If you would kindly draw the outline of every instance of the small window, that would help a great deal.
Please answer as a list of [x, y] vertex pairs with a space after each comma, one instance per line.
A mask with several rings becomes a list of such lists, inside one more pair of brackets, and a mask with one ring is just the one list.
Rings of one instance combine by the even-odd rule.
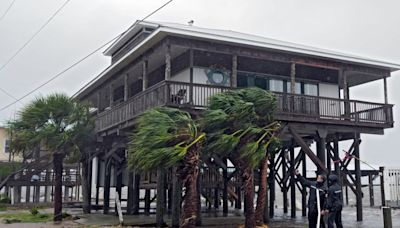
[[10, 151], [10, 148], [11, 140], [7, 139], [6, 138], [5, 143], [4, 152], [7, 153], [11, 152]]

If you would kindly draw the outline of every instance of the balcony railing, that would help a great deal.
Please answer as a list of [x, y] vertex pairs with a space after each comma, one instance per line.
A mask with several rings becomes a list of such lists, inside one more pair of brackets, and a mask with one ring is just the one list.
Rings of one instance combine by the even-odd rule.
[[[283, 121], [310, 122], [339, 124], [386, 128], [393, 126], [393, 105], [350, 100], [312, 96], [298, 95], [283, 93], [275, 93], [277, 97], [278, 107], [276, 119]], [[213, 94], [233, 89], [228, 87], [200, 84], [193, 84], [181, 82], [163, 81], [130, 98], [126, 101], [115, 106], [99, 114], [96, 119], [96, 125], [97, 131], [103, 131], [121, 125], [130, 125], [130, 122], [138, 115], [151, 108], [164, 105], [176, 107], [200, 109], [207, 107], [208, 98]]]

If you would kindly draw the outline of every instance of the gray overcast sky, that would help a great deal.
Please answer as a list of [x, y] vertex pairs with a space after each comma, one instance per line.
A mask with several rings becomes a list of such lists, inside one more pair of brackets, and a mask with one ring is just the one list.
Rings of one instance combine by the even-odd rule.
[[[377, 1], [373, 0], [337, 0], [333, 1], [309, 0], [281, 0], [277, 1], [267, 0], [176, 0], [148, 20], [184, 23], [193, 19], [196, 26], [234, 30], [338, 51], [400, 63], [400, 1], [396, 0]], [[20, 97], [26, 93], [126, 29], [136, 20], [140, 19], [167, 1], [165, 0], [71, 0], [66, 6], [54, 19], [9, 65], [0, 72], [0, 87], [11, 93], [16, 97]], [[0, 66], [11, 57], [16, 50], [66, 1], [62, 0], [16, 0], [9, 12], [0, 23]], [[100, 52], [84, 62], [20, 103], [0, 113], [0, 124], [13, 117], [15, 112], [25, 103], [36, 96], [61, 91], [71, 95], [89, 81], [110, 64], [110, 60]], [[361, 155], [363, 160], [373, 164], [395, 166], [400, 162], [397, 142], [400, 138], [400, 129], [396, 123], [394, 129], [385, 130], [385, 136], [362, 135]], [[378, 81], [351, 89], [351, 98], [369, 101], [383, 102], [383, 82]], [[389, 87], [389, 102], [395, 104], [395, 122], [400, 119], [400, 90], [394, 87], [400, 83], [400, 72], [395, 72], [388, 81]], [[14, 100], [0, 92], [0, 108]], [[4, 12], [13, 0], [0, 0], [0, 16]]]

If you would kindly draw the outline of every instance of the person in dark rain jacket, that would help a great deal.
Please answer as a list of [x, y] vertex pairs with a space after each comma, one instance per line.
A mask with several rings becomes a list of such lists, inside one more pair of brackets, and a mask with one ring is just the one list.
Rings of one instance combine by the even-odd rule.
[[[317, 180], [316, 181], [312, 181], [308, 180], [302, 176], [300, 174], [298, 170], [296, 170], [295, 173], [297, 177], [297, 179], [303, 186], [304, 187], [309, 187], [310, 189], [308, 204], [308, 212], [309, 228], [317, 228], [317, 225], [318, 216], [317, 199], [317, 190], [315, 189], [319, 189], [320, 205], [322, 211], [325, 201], [326, 188], [325, 184], [326, 176], [322, 174], [318, 174], [317, 176]], [[325, 224], [323, 220], [323, 216], [321, 215], [320, 223], [320, 227], [318, 227], [319, 228], [325, 228]]]
[[343, 227], [341, 219], [341, 214], [343, 205], [342, 196], [342, 191], [341, 187], [338, 182], [338, 176], [333, 174], [329, 176], [328, 181], [329, 186], [328, 189], [328, 195], [325, 206], [324, 207], [324, 214], [328, 214], [328, 228], [333, 228], [335, 223], [337, 228], [341, 228]]

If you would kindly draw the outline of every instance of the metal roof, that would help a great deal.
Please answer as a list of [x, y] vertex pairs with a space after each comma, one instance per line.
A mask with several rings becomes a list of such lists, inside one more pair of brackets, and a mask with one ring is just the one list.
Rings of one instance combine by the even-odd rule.
[[247, 34], [229, 30], [213, 29], [173, 23], [142, 21], [138, 21], [133, 25], [104, 52], [105, 55], [110, 56], [117, 51], [139, 31], [145, 27], [153, 28], [155, 29], [150, 35], [131, 50], [120, 59], [111, 65], [93, 80], [86, 85], [73, 96], [76, 97], [81, 97], [86, 89], [102, 81], [102, 77], [111, 73], [116, 72], [121, 68], [120, 64], [132, 59], [132, 55], [141, 50], [148, 48], [149, 44], [159, 40], [168, 35], [176, 35], [202, 39], [205, 39], [241, 45], [288, 52], [320, 57], [357, 64], [366, 65], [389, 69], [391, 71], [400, 70], [400, 64], [387, 61], [370, 58], [319, 48], [264, 37], [255, 35]]

